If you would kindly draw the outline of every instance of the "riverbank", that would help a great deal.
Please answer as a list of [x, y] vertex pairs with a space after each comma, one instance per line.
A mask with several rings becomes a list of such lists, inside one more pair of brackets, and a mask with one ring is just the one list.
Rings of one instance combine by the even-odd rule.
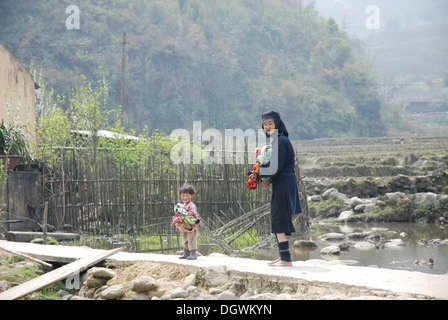
[[[59, 284], [66, 287], [60, 294], [65, 294], [66, 299], [146, 299], [227, 300], [231, 299], [246, 300], [297, 300], [304, 299], [308, 300], [321, 299], [325, 300], [372, 299], [400, 300], [413, 299], [448, 299], [448, 276], [427, 274], [416, 272], [352, 266], [347, 265], [342, 261], [327, 261], [319, 259], [304, 261], [294, 261], [292, 268], [275, 268], [266, 266], [268, 261], [229, 257], [218, 253], [199, 257], [198, 260], [179, 260], [177, 255], [144, 254], [121, 252], [111, 256], [105, 266], [113, 272], [113, 276], [105, 280], [89, 282], [89, 272], [74, 276], [69, 282]], [[38, 251], [45, 250], [44, 254], [49, 257], [47, 249], [59, 253], [64, 251], [66, 259], [71, 253], [78, 257], [91, 253], [95, 249], [61, 246], [52, 246], [10, 243], [2, 241], [1, 245], [14, 247], [15, 251], [36, 255]], [[133, 290], [135, 281], [146, 275], [155, 284], [144, 294]], [[79, 278], [79, 289], [72, 287]], [[107, 295], [112, 291], [117, 296]]]
[[[414, 300], [441, 299], [433, 296], [357, 286], [338, 283], [299, 279], [283, 275], [281, 271], [273, 270], [273, 274], [265, 273], [237, 271], [224, 265], [209, 267], [204, 267], [162, 262], [138, 262], [128, 266], [116, 265], [114, 271], [116, 275], [108, 281], [106, 287], [92, 287], [88, 288], [85, 284], [92, 280], [87, 280], [79, 292], [72, 296], [68, 295], [64, 299], [106, 299], [137, 300], [171, 300], [175, 299], [196, 300], [351, 300]], [[324, 273], [326, 263], [315, 262], [315, 265], [295, 265], [291, 271], [298, 271], [305, 272], [311, 268]], [[141, 291], [136, 288], [136, 283], [151, 283], [150, 289]], [[111, 291], [111, 287], [117, 296], [109, 296], [105, 290]]]
[[[278, 276], [245, 275], [227, 271], [225, 266], [220, 267], [204, 268], [157, 262], [140, 262], [130, 263], [107, 263], [107, 276], [94, 276], [99, 274], [98, 269], [94, 272], [90, 271], [79, 276], [81, 280], [79, 288], [74, 287], [74, 283], [69, 280], [59, 282], [50, 286], [46, 289], [27, 296], [23, 300], [162, 300], [180, 299], [191, 300], [383, 300], [436, 299], [432, 296], [404, 293], [339, 284], [290, 279], [285, 279]], [[8, 254], [1, 254], [0, 260], [0, 292], [38, 276], [44, 272], [39, 264], [25, 261], [20, 258], [14, 258]], [[150, 289], [133, 291], [136, 283], [145, 283], [141, 286]]]

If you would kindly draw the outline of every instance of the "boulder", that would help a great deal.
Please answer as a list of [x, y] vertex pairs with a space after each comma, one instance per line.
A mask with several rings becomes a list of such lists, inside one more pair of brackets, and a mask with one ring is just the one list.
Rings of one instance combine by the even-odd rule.
[[375, 208], [375, 204], [371, 203], [367, 203], [369, 204], [366, 204], [363, 212], [365, 213], [369, 213], [373, 211]]
[[393, 203], [397, 203], [403, 200], [407, 200], [408, 199], [406, 195], [402, 192], [395, 192], [391, 193], [386, 193], [386, 196], [388, 200], [388, 202]]
[[344, 241], [346, 238], [347, 237], [343, 234], [339, 233], [328, 233], [319, 237], [320, 240], [327, 241]]
[[436, 192], [437, 190], [438, 189], [434, 186], [429, 177], [425, 176], [418, 176], [414, 178], [415, 187], [417, 192]]
[[221, 287], [212, 287], [208, 290], [209, 294], [213, 295], [218, 294], [224, 291], [223, 290]]
[[373, 227], [371, 228], [372, 232], [385, 232], [389, 231], [389, 228], [385, 227]]
[[350, 239], [364, 239], [366, 236], [367, 235], [362, 232], [354, 232], [347, 234], [347, 238]]
[[407, 245], [402, 241], [404, 240], [398, 239], [391, 239], [391, 240], [385, 243], [384, 245], [386, 248], [390, 248], [392, 249], [396, 248], [400, 248]]
[[120, 298], [124, 296], [125, 292], [124, 288], [122, 284], [118, 284], [109, 287], [102, 291], [100, 295], [103, 299], [110, 300], [115, 300]]
[[338, 246], [339, 247], [341, 251], [349, 251], [350, 245], [350, 243], [348, 242], [341, 242], [343, 243], [339, 243]]
[[90, 275], [85, 279], [85, 281], [84, 283], [86, 287], [91, 288], [96, 287], [100, 287], [106, 284], [108, 280], [109, 279], [104, 278], [94, 277]]
[[309, 197], [308, 196], [308, 201], [311, 202], [319, 202], [323, 200], [323, 199], [322, 195], [313, 195]]
[[317, 248], [318, 246], [314, 241], [308, 240], [296, 240], [294, 243], [294, 247], [297, 248]]
[[371, 250], [376, 248], [377, 247], [373, 244], [369, 242], [363, 241], [364, 242], [355, 243], [354, 248], [355, 248], [359, 250]]
[[442, 170], [434, 170], [430, 176], [430, 178], [434, 186], [437, 187], [438, 191], [436, 192], [444, 194], [448, 193], [448, 171]]
[[197, 297], [200, 293], [200, 291], [198, 287], [194, 286], [189, 286], [186, 290], [187, 293], [189, 297]]
[[340, 246], [326, 246], [328, 247], [324, 247], [320, 252], [321, 254], [330, 255], [339, 255], [341, 251], [342, 250], [338, 247]]
[[91, 299], [86, 297], [80, 296], [73, 295], [75, 296], [71, 296], [69, 299], [70, 301], [72, 300], [76, 300], [74, 301], [79, 300], [93, 300]]
[[392, 178], [390, 182], [390, 187], [394, 190], [403, 191], [408, 190], [412, 190], [414, 186], [414, 183], [412, 179], [405, 175], [401, 174], [397, 176]]
[[147, 291], [143, 292], [136, 292], [132, 294], [132, 300], [143, 301], [147, 300], [151, 300], [152, 299], [152, 295]]
[[331, 188], [324, 192], [323, 196], [322, 194], [323, 199], [327, 200], [331, 198], [332, 198], [344, 201], [348, 201], [348, 197], [344, 194], [339, 192], [339, 191], [334, 188]]
[[261, 294], [256, 294], [251, 296], [246, 299], [248, 300], [276, 300], [276, 296], [271, 293], [259, 293]]
[[212, 287], [221, 286], [229, 282], [229, 277], [223, 267], [213, 267], [211, 268], [210, 268], [205, 272], [204, 277], [205, 282], [208, 287]]
[[353, 215], [354, 215], [354, 211], [352, 210], [348, 210], [341, 212], [339, 215], [337, 219], [340, 220], [344, 220], [348, 218]]
[[142, 292], [157, 289], [159, 286], [155, 280], [151, 277], [147, 275], [143, 275], [143, 276], [138, 277], [132, 281], [130, 285], [130, 289], [134, 292]]
[[365, 204], [365, 201], [360, 199], [361, 198], [356, 197], [352, 197], [349, 202], [350, 207], [353, 209], [359, 205], [361, 205]]
[[185, 279], [183, 284], [183, 288], [186, 289], [192, 286], [195, 286], [196, 284], [196, 275], [194, 274], [189, 274]]
[[188, 292], [186, 290], [178, 289], [179, 290], [175, 290], [170, 293], [170, 297], [171, 299], [186, 298], [188, 296]]
[[387, 207], [387, 203], [384, 201], [378, 199], [375, 201], [375, 205], [385, 208], [383, 207]]
[[367, 235], [365, 238], [365, 240], [372, 241], [380, 241], [381, 239], [381, 237], [379, 235], [375, 234], [372, 233], [372, 234]]
[[428, 157], [424, 156], [421, 157], [417, 160], [419, 161], [416, 161], [413, 165], [417, 167], [423, 167], [427, 165], [429, 161]]
[[218, 300], [239, 300], [239, 298], [231, 291], [229, 290], [225, 290], [227, 291], [224, 291], [218, 295]]
[[361, 180], [356, 183], [357, 187], [357, 194], [358, 196], [367, 197], [374, 197], [378, 195], [379, 190], [379, 186], [377, 182], [368, 180]]
[[327, 178], [326, 178], [322, 181], [319, 182], [324, 186], [328, 188], [329, 187], [333, 184], [333, 181], [331, 179]]
[[110, 279], [114, 277], [115, 277], [115, 272], [112, 270], [107, 268], [101, 267], [94, 267], [90, 269], [89, 268], [88, 274], [91, 276], [98, 278], [103, 278]]
[[85, 284], [84, 287], [83, 285], [77, 295], [82, 297], [89, 298], [93, 298], [94, 295], [98, 289], [98, 287], [87, 287]]
[[434, 193], [429, 192], [425, 193], [419, 193], [415, 194], [414, 203], [415, 205], [420, 206], [429, 206], [434, 207], [432, 206], [437, 206], [439, 202], [438, 203], [437, 195]]

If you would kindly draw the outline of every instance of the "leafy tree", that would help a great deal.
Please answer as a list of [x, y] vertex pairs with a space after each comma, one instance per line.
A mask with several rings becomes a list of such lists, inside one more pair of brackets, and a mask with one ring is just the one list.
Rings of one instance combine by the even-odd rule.
[[[102, 111], [115, 111], [105, 117], [110, 123], [120, 101], [122, 31], [127, 31], [126, 53], [124, 123], [126, 130], [133, 129], [141, 133], [146, 126], [150, 132], [157, 130], [166, 134], [177, 128], [191, 129], [193, 120], [200, 120], [209, 126], [219, 128], [245, 128], [259, 126], [259, 114], [269, 109], [277, 109], [283, 113], [292, 138], [308, 139], [352, 135], [365, 136], [380, 135], [384, 129], [384, 119], [380, 118], [384, 104], [378, 95], [372, 73], [354, 54], [350, 40], [332, 18], [326, 20], [319, 17], [311, 2], [284, 0], [279, 1], [253, 0], [206, 1], [202, 0], [123, 0], [95, 2], [82, 0], [77, 4], [82, 12], [80, 30], [67, 30], [61, 15], [61, 4], [55, 0], [38, 3], [28, 3], [5, 0], [0, 3], [1, 29], [0, 40], [25, 64], [32, 59], [40, 66], [46, 83], [60, 96], [79, 95], [74, 106], [68, 99], [60, 107], [66, 111], [82, 105], [84, 92], [73, 92], [73, 88], [84, 88], [91, 93], [88, 83], [107, 82], [107, 99], [100, 98]], [[80, 121], [76, 126], [96, 126], [94, 122], [87, 123]]]

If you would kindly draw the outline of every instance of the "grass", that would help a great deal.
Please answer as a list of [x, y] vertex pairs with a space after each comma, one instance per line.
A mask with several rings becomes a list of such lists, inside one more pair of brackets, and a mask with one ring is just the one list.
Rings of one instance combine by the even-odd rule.
[[[156, 253], [173, 254], [182, 249], [182, 236], [180, 233], [164, 235], [149, 235], [145, 233], [140, 233], [136, 235], [128, 234], [120, 234], [111, 236], [93, 235], [84, 235], [78, 239], [60, 242], [62, 245], [83, 246], [87, 246], [91, 248], [102, 249], [106, 250], [123, 246], [126, 251], [148, 253]], [[241, 229], [231, 228], [220, 237], [220, 240], [225, 242], [230, 241], [229, 246], [235, 250], [240, 250], [255, 245], [260, 241], [264, 239], [260, 232], [253, 228], [249, 229], [236, 237], [235, 240], [231, 241], [232, 237], [240, 232]], [[202, 254], [208, 254], [209, 251], [225, 253], [218, 243], [214, 241], [215, 235], [207, 233], [206, 229], [200, 228], [198, 235], [198, 245]]]
[[157, 235], [149, 235], [145, 233], [139, 233], [137, 234], [119, 234], [109, 235], [87, 234], [84, 235], [79, 239], [61, 242], [63, 243], [60, 244], [78, 246], [87, 246], [92, 248], [105, 249], [109, 249], [121, 247], [125, 247], [126, 250], [137, 252], [162, 251], [161, 246], [165, 250], [169, 250], [178, 247], [178, 244], [182, 245], [182, 242], [180, 234], [164, 235], [163, 236]]
[[310, 218], [327, 218], [336, 217], [343, 211], [348, 209], [347, 205], [341, 200], [331, 198], [333, 199], [323, 200], [319, 202], [310, 202], [308, 203]]
[[[6, 280], [9, 288], [19, 285], [35, 278], [43, 274], [42, 266], [33, 262], [26, 261], [23, 257], [11, 255], [0, 255], [0, 281]], [[62, 300], [58, 293], [62, 289], [66, 289], [62, 282], [58, 282], [23, 298], [23, 300]]]
[[36, 268], [24, 263], [24, 258], [17, 256], [9, 256], [0, 263], [0, 267], [5, 270], [4, 274], [0, 276], [0, 281], [5, 280], [11, 284], [20, 284], [27, 281], [32, 279], [38, 276]]

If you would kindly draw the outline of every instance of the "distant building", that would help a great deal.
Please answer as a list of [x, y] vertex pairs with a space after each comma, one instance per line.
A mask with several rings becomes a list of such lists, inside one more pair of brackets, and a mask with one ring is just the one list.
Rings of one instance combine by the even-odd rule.
[[401, 103], [402, 106], [407, 112], [416, 113], [435, 112], [448, 111], [448, 104], [444, 102], [441, 96], [439, 91], [400, 91], [395, 88], [389, 91], [392, 99], [396, 101]]
[[34, 145], [35, 138], [36, 122], [35, 91], [38, 87], [33, 77], [9, 51], [0, 43], [0, 124], [3, 119], [6, 124], [10, 121], [9, 117], [13, 115], [17, 115], [20, 125], [25, 127], [30, 143], [30, 147]]

